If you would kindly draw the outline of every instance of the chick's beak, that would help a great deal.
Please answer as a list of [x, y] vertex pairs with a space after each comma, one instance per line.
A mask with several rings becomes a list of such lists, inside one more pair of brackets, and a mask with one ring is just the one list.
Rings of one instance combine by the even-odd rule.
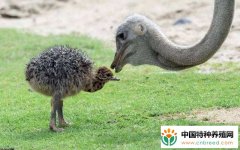
[[120, 81], [120, 79], [116, 77], [113, 77], [108, 80], [112, 81]]

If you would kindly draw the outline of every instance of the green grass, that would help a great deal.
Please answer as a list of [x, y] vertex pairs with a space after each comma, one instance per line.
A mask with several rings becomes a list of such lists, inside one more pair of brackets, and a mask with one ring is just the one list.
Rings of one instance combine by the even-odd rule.
[[[122, 81], [108, 83], [103, 89], [95, 93], [81, 93], [76, 96], [65, 99], [64, 104], [65, 118], [73, 124], [61, 133], [52, 133], [48, 129], [50, 110], [50, 98], [28, 90], [29, 86], [25, 81], [24, 74], [25, 64], [33, 57], [49, 46], [60, 44], [65, 44], [83, 49], [95, 62], [96, 66], [104, 65], [109, 66], [112, 60], [114, 53], [112, 49], [106, 46], [100, 41], [86, 37], [80, 37], [72, 35], [60, 36], [52, 36], [44, 37], [18, 31], [7, 29], [1, 29], [0, 32], [0, 133], [0, 149], [12, 147], [16, 149], [107, 149], [160, 149], [160, 125], [209, 125], [209, 123], [198, 122], [184, 119], [170, 120], [161, 120], [161, 115], [171, 114], [181, 112], [190, 112], [191, 110], [204, 108], [221, 107], [227, 108], [240, 106], [240, 100], [239, 96], [240, 88], [240, 76], [239, 72], [230, 71], [225, 73], [203, 74], [196, 73], [197, 68], [192, 69], [178, 73], [170, 72], [165, 71], [156, 67], [145, 66], [137, 67], [126, 66], [121, 73], [117, 75]], [[211, 123], [211, 125], [223, 125], [216, 123]]]

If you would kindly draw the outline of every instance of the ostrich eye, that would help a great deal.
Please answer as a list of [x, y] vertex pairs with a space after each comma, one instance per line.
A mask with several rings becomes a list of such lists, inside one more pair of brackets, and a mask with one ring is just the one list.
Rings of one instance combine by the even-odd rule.
[[127, 36], [127, 34], [123, 32], [121, 32], [117, 34], [117, 38], [121, 40], [126, 40]]
[[119, 39], [124, 39], [124, 35], [125, 34], [121, 33], [117, 36]]

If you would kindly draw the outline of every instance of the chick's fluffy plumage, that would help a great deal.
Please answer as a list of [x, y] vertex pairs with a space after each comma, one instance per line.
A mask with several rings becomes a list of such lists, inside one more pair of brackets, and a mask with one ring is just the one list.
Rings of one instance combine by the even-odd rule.
[[80, 50], [68, 47], [69, 46], [56, 46], [48, 49], [42, 53], [38, 56], [34, 58], [27, 64], [26, 74], [26, 79], [34, 90], [41, 93], [45, 95], [51, 96], [57, 93], [62, 95], [63, 97], [73, 95], [77, 93], [84, 88], [85, 84], [91, 79], [92, 73], [92, 61], [88, 58], [86, 54]]

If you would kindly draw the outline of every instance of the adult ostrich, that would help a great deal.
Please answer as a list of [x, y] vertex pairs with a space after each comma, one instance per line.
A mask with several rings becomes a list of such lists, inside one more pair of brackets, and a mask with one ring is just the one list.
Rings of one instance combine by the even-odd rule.
[[178, 45], [172, 42], [164, 35], [156, 24], [149, 19], [143, 16], [139, 15], [134, 15], [129, 17], [118, 27], [116, 35], [116, 46], [117, 48], [114, 59], [111, 66], [116, 72], [120, 72], [125, 64], [139, 65], [146, 64], [158, 66], [170, 70], [181, 70], [195, 66], [201, 64], [205, 62], [214, 55], [214, 54], [220, 47], [226, 38], [229, 32], [232, 23], [234, 12], [235, 0], [215, 0], [214, 9], [214, 14], [210, 28], [204, 38], [199, 42], [190, 46], [184, 46]]

